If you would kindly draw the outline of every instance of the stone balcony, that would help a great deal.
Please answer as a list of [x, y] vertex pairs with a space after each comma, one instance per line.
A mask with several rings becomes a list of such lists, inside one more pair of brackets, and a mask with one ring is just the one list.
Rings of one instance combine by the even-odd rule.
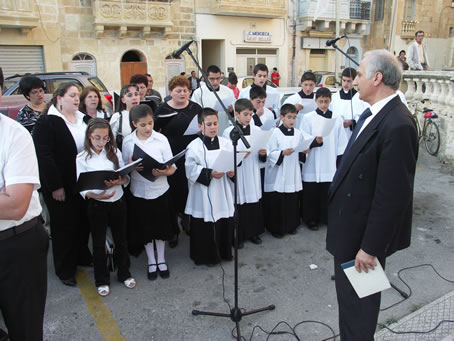
[[402, 21], [401, 26], [400, 37], [403, 39], [414, 39], [414, 35], [416, 31], [416, 26], [417, 22], [415, 21]]
[[[405, 95], [411, 109], [416, 105], [427, 107], [434, 109], [439, 116], [437, 120], [440, 129], [441, 139], [441, 144], [438, 156], [441, 161], [448, 162], [454, 165], [454, 71], [405, 71], [403, 77], [402, 91], [406, 90]], [[426, 100], [424, 104], [420, 103], [422, 100]], [[420, 122], [422, 122], [423, 117], [420, 117]]]
[[286, 0], [247, 0], [249, 1], [241, 0], [210, 0], [210, 10], [212, 14], [217, 15], [244, 16], [251, 17], [274, 18], [281, 18], [287, 15]]
[[93, 0], [93, 9], [95, 29], [97, 38], [102, 38], [105, 27], [119, 28], [120, 38], [125, 38], [128, 29], [142, 30], [144, 38], [149, 36], [152, 30], [159, 29], [163, 29], [166, 33], [172, 25], [170, 7], [170, 2], [148, 1], [119, 1]]
[[34, 1], [32, 0], [24, 0], [20, 1], [12, 0], [0, 0], [0, 28], [15, 28], [20, 29], [23, 33], [27, 33], [31, 29], [36, 28], [39, 24], [39, 18], [38, 14], [35, 10]]
[[[314, 18], [317, 7], [317, 0], [299, 0], [299, 4], [297, 22], [297, 30], [309, 32], [315, 27], [316, 31], [323, 32], [335, 32], [336, 14], [336, 0], [328, 0], [326, 8], [323, 11], [317, 18]], [[362, 1], [360, 0], [340, 0], [339, 16], [340, 26], [340, 30], [346, 34], [355, 34], [362, 35], [367, 34], [370, 28], [370, 10], [371, 2], [367, 0]]]

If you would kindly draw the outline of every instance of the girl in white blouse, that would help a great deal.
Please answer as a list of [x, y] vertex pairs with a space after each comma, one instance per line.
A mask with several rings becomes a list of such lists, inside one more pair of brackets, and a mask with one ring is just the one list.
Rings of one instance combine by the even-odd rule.
[[[123, 194], [122, 185], [126, 185], [129, 181], [129, 177], [125, 176], [118, 179], [104, 182], [107, 186], [107, 190], [92, 190], [80, 192], [83, 198], [88, 199], [88, 216], [90, 224], [93, 242], [93, 253], [95, 282], [100, 296], [107, 296], [110, 291], [110, 279], [105, 250], [107, 225], [110, 227], [115, 246], [114, 255], [118, 269], [118, 280], [124, 283], [126, 287], [132, 289], [136, 284], [129, 271], [130, 263], [127, 247], [126, 236], [126, 204], [122, 198]], [[116, 147], [113, 137], [112, 129], [106, 120], [99, 118], [93, 118], [89, 123], [86, 131], [83, 151], [79, 153], [76, 160], [78, 178], [81, 173], [102, 170], [116, 170], [124, 165], [121, 153]]]
[[136, 84], [128, 84], [123, 87], [120, 92], [119, 112], [114, 113], [111, 118], [110, 123], [116, 143], [119, 149], [122, 150], [122, 143], [125, 137], [131, 133], [132, 129], [130, 124], [130, 120], [129, 113], [132, 108], [140, 103], [139, 89]]
[[[169, 270], [164, 257], [165, 243], [173, 237], [173, 230], [171, 226], [171, 217], [169, 201], [169, 188], [167, 177], [173, 175], [176, 169], [173, 165], [161, 170], [153, 169], [153, 175], [157, 178], [153, 182], [140, 175], [138, 171], [133, 171], [131, 175], [131, 185], [132, 201], [129, 206], [131, 210], [131, 215], [137, 220], [134, 225], [138, 227], [148, 258], [147, 276], [151, 280], [156, 279], [158, 273], [163, 278], [169, 278]], [[125, 138], [123, 142], [123, 161], [131, 162], [135, 144], [146, 153], [158, 162], [163, 163], [172, 158], [172, 152], [167, 137], [153, 130], [154, 123], [152, 109], [147, 105], [142, 104], [132, 108], [130, 114], [132, 124], [135, 128], [134, 132]], [[155, 246], [157, 258], [155, 256]]]

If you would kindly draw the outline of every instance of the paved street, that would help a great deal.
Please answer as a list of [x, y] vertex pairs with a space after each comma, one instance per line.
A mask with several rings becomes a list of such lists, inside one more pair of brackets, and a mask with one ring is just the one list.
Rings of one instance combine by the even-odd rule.
[[[231, 319], [191, 315], [192, 308], [227, 313], [229, 308], [222, 298], [222, 271], [220, 267], [195, 266], [189, 259], [188, 239], [184, 234], [177, 249], [167, 249], [167, 258], [171, 273], [170, 278], [165, 280], [148, 281], [146, 277], [146, 258], [144, 254], [132, 260], [132, 273], [138, 281], [137, 289], [129, 290], [113, 278], [111, 288], [111, 294], [103, 299], [97, 295], [94, 285], [93, 268], [80, 268], [78, 275], [79, 288], [64, 287], [54, 274], [51, 252], [49, 252], [49, 283], [44, 332], [47, 340], [230, 340], [234, 325]], [[242, 334], [249, 340], [265, 340], [268, 336], [254, 325], [270, 331], [281, 321], [286, 321], [291, 327], [304, 320], [319, 321], [331, 326], [337, 335], [337, 306], [334, 284], [330, 277], [332, 273], [332, 257], [324, 250], [326, 226], [316, 233], [300, 226], [297, 234], [280, 240], [272, 238], [268, 233], [263, 236], [263, 244], [259, 246], [248, 243], [240, 252], [240, 281], [239, 306], [248, 310], [272, 304], [277, 305], [275, 310], [244, 317], [240, 323]], [[413, 239], [410, 249], [396, 254], [388, 259], [386, 271], [392, 282], [407, 291], [397, 277], [399, 269], [425, 263], [433, 264], [440, 273], [449, 279], [454, 279], [454, 243], [453, 232], [454, 210], [454, 177], [441, 171], [439, 162], [421, 149], [418, 165], [415, 189]], [[428, 266], [402, 272], [401, 276], [411, 286], [413, 294], [408, 300], [380, 314], [380, 323], [391, 324], [454, 290], [454, 284], [441, 280]], [[321, 340], [334, 336], [328, 328], [318, 323], [308, 322], [299, 326], [296, 330], [301, 340]], [[225, 270], [225, 296], [233, 304], [233, 263], [222, 263]], [[395, 291], [390, 289], [383, 293], [382, 305], [383, 309], [402, 299]], [[454, 333], [454, 324], [444, 327], [444, 331], [423, 340], [436, 340]], [[271, 340], [293, 340], [292, 335], [272, 335]], [[289, 331], [288, 326], [281, 324], [276, 330]], [[311, 270], [309, 264], [315, 264], [319, 268]], [[452, 315], [437, 318], [454, 319]], [[425, 330], [430, 329], [426, 326], [420, 326]], [[396, 340], [392, 337], [382, 340]], [[413, 337], [404, 340], [417, 340]]]

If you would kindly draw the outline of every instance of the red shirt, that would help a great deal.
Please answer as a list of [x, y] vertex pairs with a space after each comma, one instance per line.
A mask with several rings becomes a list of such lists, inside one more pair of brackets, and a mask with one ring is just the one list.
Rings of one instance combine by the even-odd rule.
[[[277, 72], [273, 72], [271, 76], [271, 78], [272, 82], [278, 86], [279, 86], [279, 82], [280, 74]], [[276, 80], [275, 78], [276, 76]]]

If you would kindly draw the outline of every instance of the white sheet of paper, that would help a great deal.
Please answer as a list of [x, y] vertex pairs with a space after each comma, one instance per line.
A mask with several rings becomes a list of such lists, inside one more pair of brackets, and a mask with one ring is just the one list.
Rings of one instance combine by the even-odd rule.
[[300, 113], [297, 113], [302, 115], [310, 112], [315, 110], [317, 107], [313, 99], [301, 98], [300, 97], [299, 103], [297, 103], [303, 105], [303, 109], [298, 112]]
[[184, 136], [188, 135], [192, 135], [196, 134], [201, 131], [200, 130], [198, 126], [198, 115], [195, 115], [191, 122], [188, 126], [185, 132], [184, 131]]
[[[225, 172], [225, 173], [233, 170], [234, 169], [233, 162], [233, 150], [231, 150], [221, 149], [212, 167], [211, 168], [216, 171], [219, 172]], [[246, 153], [244, 152], [240, 152], [238, 153], [237, 154], [237, 165], [241, 162], [246, 155]]]
[[357, 272], [354, 266], [355, 261], [354, 260], [344, 263], [341, 265], [346, 275], [353, 287], [359, 298], [362, 298], [390, 288], [390, 283], [379, 261], [377, 259], [377, 265], [373, 271], [369, 269], [367, 273], [363, 271], [360, 273]]
[[265, 105], [266, 108], [274, 107], [278, 101], [280, 97], [280, 93], [267, 93], [267, 95]]
[[251, 147], [250, 150], [251, 154], [256, 154], [261, 149], [266, 149], [267, 144], [273, 132], [273, 130], [260, 130], [251, 135], [250, 143]]
[[336, 122], [336, 119], [329, 119], [325, 118], [320, 115], [316, 114], [312, 122], [312, 135], [315, 136], [319, 136], [324, 137], [328, 136], [331, 132]]
[[[227, 109], [233, 102], [234, 98], [232, 95], [231, 97], [221, 98], [221, 100]], [[224, 110], [219, 102], [220, 101], [216, 101], [216, 103], [213, 109], [219, 112], [224, 112]]]
[[302, 143], [297, 146], [296, 145], [295, 152], [303, 152], [309, 148], [311, 144], [314, 139], [311, 136], [310, 138], [303, 140]]
[[271, 130], [276, 127], [276, 121], [272, 119], [268, 119], [270, 120], [267, 120], [259, 127], [263, 130]]

